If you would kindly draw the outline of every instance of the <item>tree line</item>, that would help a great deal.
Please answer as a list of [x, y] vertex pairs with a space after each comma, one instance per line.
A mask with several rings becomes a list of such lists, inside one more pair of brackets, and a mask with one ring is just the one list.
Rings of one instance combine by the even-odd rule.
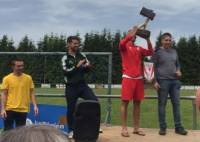
[[[43, 56], [39, 55], [0, 55], [0, 79], [2, 80], [3, 76], [7, 75], [11, 71], [10, 64], [11, 60], [17, 57], [24, 59], [25, 63], [25, 73], [31, 74], [36, 84], [40, 85], [40, 83], [50, 83], [53, 85], [64, 82], [63, 79], [63, 74], [61, 64], [61, 60], [62, 56], [58, 55], [47, 55]], [[81, 41], [82, 45], [81, 51], [86, 52], [112, 52], [113, 56], [112, 61], [112, 84], [121, 84], [121, 60], [118, 48], [120, 39], [124, 37], [126, 33], [118, 31], [112, 33], [105, 29], [101, 32], [94, 32], [86, 33]], [[196, 85], [200, 84], [200, 37], [195, 36], [187, 37], [182, 37], [177, 41], [173, 43], [173, 48], [176, 48], [178, 53], [181, 66], [181, 70], [183, 74], [182, 80], [183, 84], [192, 85]], [[37, 43], [33, 41], [27, 36], [23, 37], [17, 46], [14, 45], [14, 41], [6, 35], [3, 35], [0, 39], [0, 52], [66, 52], [66, 35], [57, 35], [53, 33], [49, 35], [44, 35]], [[90, 83], [102, 83], [106, 84], [108, 79], [108, 56], [87, 55], [92, 64], [93, 68], [89, 75], [87, 75], [87, 81]], [[155, 44], [155, 48], [158, 48], [160, 44], [160, 38], [161, 32], [158, 36]]]

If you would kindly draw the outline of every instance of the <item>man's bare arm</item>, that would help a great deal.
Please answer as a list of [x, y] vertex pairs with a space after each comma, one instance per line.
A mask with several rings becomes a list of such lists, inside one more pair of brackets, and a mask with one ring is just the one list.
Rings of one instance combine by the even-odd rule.
[[34, 91], [34, 89], [30, 89], [31, 100], [33, 104], [34, 108], [34, 111], [35, 115], [38, 115], [39, 112], [36, 99]]
[[1, 99], [1, 116], [2, 118], [6, 118], [7, 116], [6, 110], [5, 110], [7, 99], [8, 91], [9, 90], [6, 89], [2, 90]]

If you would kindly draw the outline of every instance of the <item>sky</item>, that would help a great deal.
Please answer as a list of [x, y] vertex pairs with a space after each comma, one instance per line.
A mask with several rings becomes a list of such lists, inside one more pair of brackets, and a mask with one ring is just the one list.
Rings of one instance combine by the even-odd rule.
[[[200, 36], [200, 4], [199, 0], [0, 0], [0, 37], [6, 34], [10, 38], [14, 40], [15, 44], [18, 44], [21, 39], [27, 34], [36, 44], [45, 34], [55, 33], [56, 34], [73, 35], [79, 32], [82, 38], [86, 32], [101, 32], [105, 28], [109, 30], [113, 33], [119, 30], [122, 32], [126, 31], [135, 25], [138, 25], [144, 22], [145, 18], [139, 14], [141, 9], [143, 6], [153, 10], [157, 14], [154, 20], [149, 22], [147, 29], [151, 31], [151, 37], [153, 44], [160, 31], [173, 33], [172, 34], [175, 40], [177, 40], [181, 37], [188, 37], [193, 35]], [[145, 45], [145, 41], [142, 39], [138, 39], [137, 44]]]

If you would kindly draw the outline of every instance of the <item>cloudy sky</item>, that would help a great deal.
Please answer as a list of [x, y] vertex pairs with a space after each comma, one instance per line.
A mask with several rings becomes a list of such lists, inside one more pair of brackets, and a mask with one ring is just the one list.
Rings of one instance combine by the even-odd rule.
[[[43, 36], [42, 35], [52, 33], [69, 35], [79, 32], [83, 36], [86, 32], [97, 31], [101, 32], [104, 28], [108, 29], [112, 32], [119, 30], [123, 32], [127, 30], [134, 25], [142, 23], [146, 19], [138, 14], [143, 6], [154, 10], [157, 14], [154, 20], [150, 22], [148, 27], [152, 32], [152, 40], [154, 41], [161, 30], [164, 32], [171, 32], [176, 40], [182, 36], [200, 35], [200, 4], [199, 0], [0, 0], [0, 37], [5, 34], [6, 34], [16, 42], [16, 45], [26, 34], [35, 42], [39, 41]], [[143, 44], [143, 40], [137, 42]]]

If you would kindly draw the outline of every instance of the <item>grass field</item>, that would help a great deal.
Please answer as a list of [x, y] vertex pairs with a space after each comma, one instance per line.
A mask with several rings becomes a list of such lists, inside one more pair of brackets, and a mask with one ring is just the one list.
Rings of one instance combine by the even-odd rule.
[[[146, 100], [142, 102], [141, 115], [141, 127], [150, 128], [158, 128], [158, 123], [157, 104], [157, 100]], [[185, 128], [190, 129], [192, 129], [192, 102], [188, 100], [181, 100], [181, 110], [182, 122]], [[111, 121], [112, 125], [120, 125], [120, 99], [112, 99], [112, 112]], [[65, 98], [57, 98], [59, 97], [51, 98], [46, 98], [38, 97], [37, 99], [39, 103], [43, 104], [47, 104], [62, 105], [66, 106]], [[172, 128], [174, 127], [172, 110], [170, 100], [168, 100], [168, 102], [166, 112], [166, 119], [168, 124], [168, 128]], [[45, 89], [37, 88], [35, 93], [54, 94], [64, 94], [64, 90], [62, 89], [57, 89], [53, 88], [49, 89]], [[100, 99], [101, 105], [101, 118], [102, 122], [104, 121], [106, 112], [106, 99]], [[182, 90], [181, 92], [181, 96], [193, 96], [195, 95], [195, 91], [193, 90]], [[132, 127], [132, 103], [130, 103], [129, 108], [128, 121], [128, 125]], [[145, 89], [145, 95], [150, 96], [155, 96], [156, 94], [155, 90], [151, 88], [149, 89]], [[94, 89], [95, 94], [107, 94], [107, 90], [105, 89]], [[116, 94], [114, 95], [120, 94], [120, 89], [113, 89], [111, 94]], [[198, 121], [198, 129], [200, 129], [200, 126], [199, 115], [197, 119]]]

